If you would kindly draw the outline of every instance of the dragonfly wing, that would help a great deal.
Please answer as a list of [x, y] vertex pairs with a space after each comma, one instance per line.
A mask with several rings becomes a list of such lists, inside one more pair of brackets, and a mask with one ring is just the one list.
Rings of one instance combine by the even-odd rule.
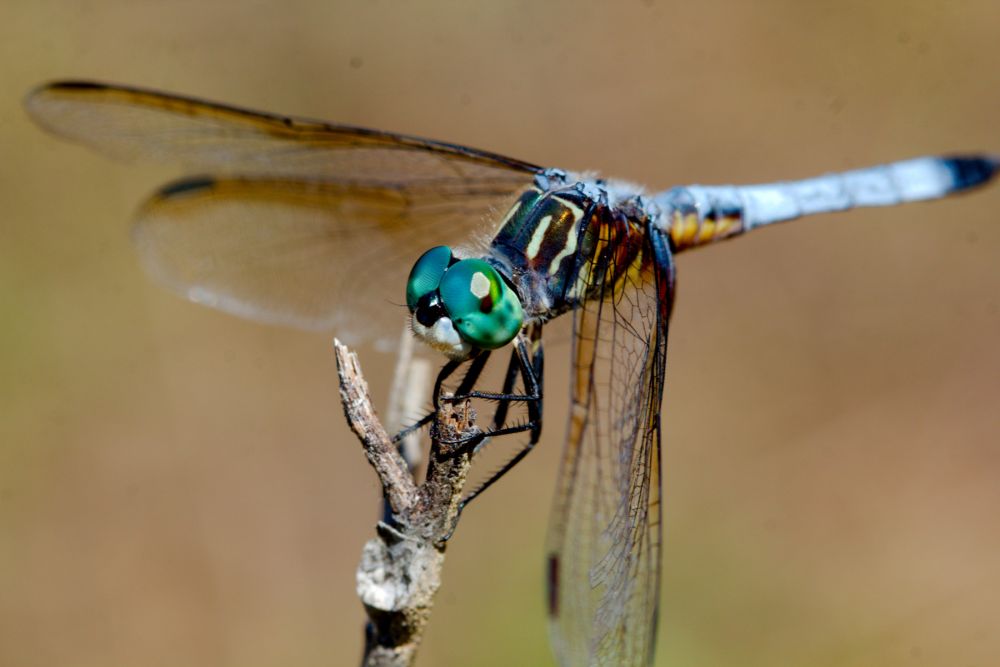
[[629, 278], [616, 286], [606, 286], [603, 298], [588, 301], [574, 313], [573, 374], [571, 381], [571, 413], [548, 541], [549, 610], [554, 648], [561, 665], [646, 666], [652, 659], [659, 585], [660, 515], [660, 414], [673, 272], [669, 252], [659, 232], [650, 232], [655, 261], [647, 275]]
[[67, 81], [44, 85], [28, 95], [24, 106], [36, 122], [49, 132], [120, 159], [131, 160], [141, 158], [183, 163], [194, 173], [240, 174], [359, 181], [396, 185], [418, 181], [454, 180], [526, 184], [540, 167], [483, 151], [399, 134], [264, 113], [196, 99], [138, 88], [88, 82]]
[[154, 279], [188, 299], [258, 321], [317, 330], [332, 330], [345, 339], [395, 340], [405, 317], [405, 279], [417, 254], [425, 247], [467, 241], [474, 230], [488, 229], [489, 218], [497, 219], [510, 195], [508, 188], [472, 187], [468, 184], [396, 187], [333, 182], [245, 177], [223, 178], [198, 177], [178, 181], [160, 190], [140, 209], [132, 234], [143, 265]]
[[[125, 160], [142, 158], [181, 163], [191, 171], [213, 176], [187, 179], [163, 188], [142, 208], [133, 234], [145, 265], [157, 279], [188, 298], [252, 319], [313, 329], [335, 329], [341, 336], [352, 331], [361, 337], [384, 336], [386, 320], [404, 319], [404, 312], [387, 305], [401, 302], [406, 274], [417, 254], [434, 243], [454, 245], [489, 233], [515, 194], [531, 184], [540, 167], [491, 153], [416, 137], [263, 113], [150, 90], [88, 82], [58, 82], [34, 90], [24, 102], [29, 113], [43, 128], [58, 136]], [[388, 328], [394, 338], [398, 320]]]

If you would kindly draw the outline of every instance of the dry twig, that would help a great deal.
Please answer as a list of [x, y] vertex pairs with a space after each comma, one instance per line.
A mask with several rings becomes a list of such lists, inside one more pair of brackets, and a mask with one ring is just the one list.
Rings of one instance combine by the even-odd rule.
[[475, 433], [474, 413], [467, 401], [456, 405], [444, 400], [431, 433], [432, 442], [425, 480], [418, 486], [403, 458], [375, 414], [357, 356], [335, 340], [342, 405], [349, 423], [361, 442], [367, 457], [378, 475], [386, 501], [391, 509], [391, 520], [378, 522], [375, 537], [364, 546], [357, 574], [357, 591], [369, 616], [362, 666], [367, 667], [400, 667], [412, 665], [432, 606], [433, 597], [440, 585], [446, 540], [457, 521], [462, 492], [471, 461], [470, 452], [445, 453], [440, 443], [466, 438]]

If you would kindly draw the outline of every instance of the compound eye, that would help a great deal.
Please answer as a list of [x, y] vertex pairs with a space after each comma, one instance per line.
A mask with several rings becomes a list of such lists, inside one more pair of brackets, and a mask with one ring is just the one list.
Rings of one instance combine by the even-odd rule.
[[440, 281], [439, 290], [444, 307], [460, 335], [474, 346], [486, 349], [499, 348], [511, 341], [520, 330], [523, 322], [523, 310], [519, 299], [490, 264], [480, 259], [460, 260], [447, 269]]
[[411, 270], [406, 287], [406, 298], [408, 307], [411, 313], [414, 312], [420, 299], [424, 296], [437, 290], [443, 275], [453, 260], [452, 250], [447, 246], [438, 246], [426, 251], [416, 262]]

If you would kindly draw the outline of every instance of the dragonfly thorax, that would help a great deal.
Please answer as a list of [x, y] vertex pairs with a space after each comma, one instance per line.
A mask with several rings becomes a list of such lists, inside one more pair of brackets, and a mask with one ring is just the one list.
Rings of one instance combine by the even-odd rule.
[[605, 283], [615, 284], [626, 278], [630, 272], [637, 274], [648, 268], [649, 255], [646, 251], [645, 227], [649, 217], [636, 186], [595, 180], [577, 182], [547, 190], [540, 185], [523, 192], [503, 221], [491, 244], [489, 257], [498, 265], [507, 267], [522, 301], [526, 321], [547, 320], [574, 309], [586, 300], [603, 293]]
[[518, 333], [523, 322], [523, 309], [518, 297], [492, 265], [481, 259], [457, 259], [448, 246], [438, 246], [427, 251], [416, 262], [407, 281], [407, 304], [411, 314], [411, 327], [415, 335], [433, 348], [454, 359], [465, 359], [476, 349], [496, 349], [509, 343]]

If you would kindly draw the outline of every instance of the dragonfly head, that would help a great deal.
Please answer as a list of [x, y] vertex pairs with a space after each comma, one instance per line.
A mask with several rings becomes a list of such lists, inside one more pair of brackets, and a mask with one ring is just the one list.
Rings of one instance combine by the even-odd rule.
[[509, 343], [518, 333], [523, 323], [523, 309], [518, 297], [493, 266], [481, 259], [457, 259], [448, 246], [438, 246], [427, 251], [416, 262], [407, 281], [406, 295], [413, 330], [416, 336], [453, 359], [464, 359], [475, 349], [496, 349]]

